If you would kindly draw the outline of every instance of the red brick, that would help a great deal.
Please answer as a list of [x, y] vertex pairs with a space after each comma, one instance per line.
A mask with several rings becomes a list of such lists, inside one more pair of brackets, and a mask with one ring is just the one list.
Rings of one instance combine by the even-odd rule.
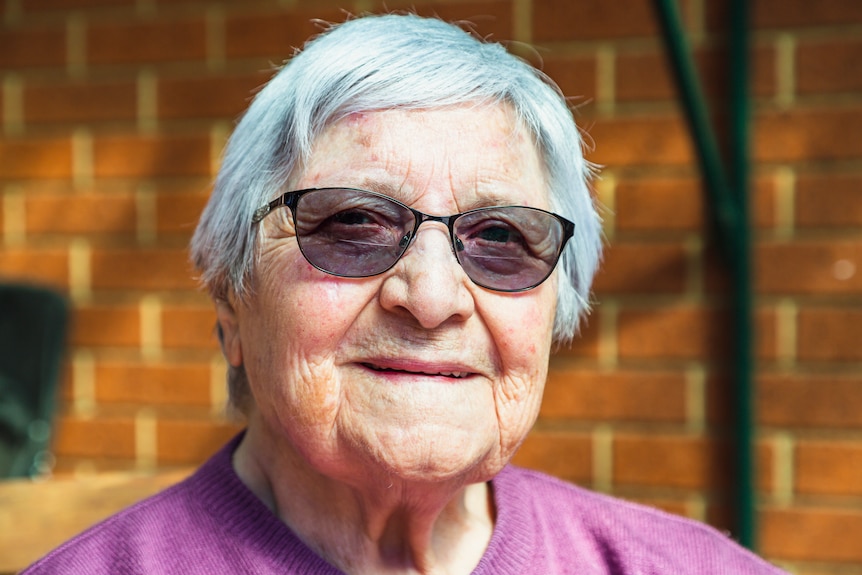
[[862, 78], [859, 72], [858, 62], [862, 59], [862, 42], [857, 37], [831, 41], [809, 42], [800, 42], [796, 48], [797, 65], [796, 86], [799, 94], [807, 94], [837, 92], [862, 92]]
[[814, 561], [862, 562], [862, 548], [859, 544], [859, 535], [862, 531], [862, 511], [855, 509], [800, 508], [796, 509], [770, 509], [760, 513], [760, 551], [767, 556], [776, 559]]
[[14, 248], [4, 247], [0, 253], [0, 275], [5, 281], [11, 279], [46, 284], [62, 290], [68, 287], [69, 277], [68, 250], [44, 248]]
[[592, 479], [592, 441], [589, 435], [578, 433], [532, 431], [528, 436], [512, 461], [517, 465], [543, 471], [557, 477], [574, 482], [587, 483]]
[[727, 484], [729, 461], [726, 448], [714, 440], [702, 437], [678, 436], [665, 435], [655, 436], [627, 435], [619, 434], [614, 437], [613, 478], [614, 484], [671, 487], [695, 489], [702, 489], [723, 487]]
[[219, 350], [219, 345], [215, 333], [216, 316], [213, 307], [183, 306], [165, 306], [162, 310], [162, 344], [168, 348], [186, 348]]
[[186, 249], [164, 249], [106, 249], [94, 250], [91, 257], [91, 284], [93, 289], [120, 290], [193, 290], [197, 287], [192, 277], [191, 265], [188, 261]]
[[[862, 23], [862, 6], [857, 2], [845, 0], [818, 0], [814, 2], [807, 0], [759, 0], [752, 4], [752, 20], [754, 25], [759, 28], [802, 27], [814, 27], [826, 25], [839, 25], [843, 26], [855, 23]], [[715, 2], [715, 6], [722, 6], [722, 2]]]
[[205, 406], [210, 405], [210, 368], [208, 364], [176, 364], [98, 363], [95, 370], [96, 398], [99, 403], [128, 403], [139, 404]]
[[629, 118], [599, 119], [588, 130], [590, 138], [596, 142], [595, 151], [587, 154], [588, 159], [601, 165], [617, 168], [630, 166], [661, 165], [690, 165], [694, 160], [693, 150], [687, 128], [680, 117], [655, 115]]
[[94, 172], [97, 177], [131, 177], [144, 178], [164, 176], [210, 176], [210, 142], [208, 136], [199, 135], [126, 136], [120, 135], [95, 137], [93, 146]]
[[854, 376], [827, 375], [798, 373], [791, 375], [764, 374], [757, 377], [757, 408], [758, 420], [762, 425], [795, 428], [809, 428], [816, 427], [833, 429], [850, 428], [862, 428], [862, 380]]
[[140, 334], [141, 328], [139, 311], [136, 306], [78, 306], [73, 311], [71, 336], [70, 341], [73, 346], [90, 347], [131, 347], [140, 345]]
[[796, 182], [796, 201], [794, 210], [797, 226], [802, 227], [816, 227], [831, 228], [843, 226], [862, 226], [862, 176], [854, 175], [816, 175], [800, 175]]
[[475, 33], [478, 37], [490, 39], [496, 41], [508, 41], [513, 39], [514, 33], [512, 0], [461, 0], [457, 2], [448, 2], [444, 0], [417, 2], [413, 0], [377, 0], [371, 11], [376, 12], [409, 11], [425, 17], [437, 17], [446, 21], [460, 23]]
[[621, 179], [617, 184], [614, 195], [614, 217], [616, 229], [620, 231], [692, 231], [703, 227], [704, 194], [698, 180], [687, 178], [653, 178]]
[[190, 237], [196, 227], [198, 220], [209, 197], [209, 191], [198, 186], [192, 189], [172, 190], [164, 188], [159, 190], [156, 196], [156, 228], [159, 234], [182, 234]]
[[862, 491], [862, 443], [855, 441], [802, 440], [797, 443], [795, 455], [795, 485], [798, 492], [809, 494], [860, 496]]
[[225, 53], [230, 58], [261, 56], [275, 57], [280, 61], [293, 55], [295, 48], [301, 48], [307, 39], [322, 32], [323, 28], [311, 20], [319, 19], [329, 22], [343, 22], [346, 14], [330, 7], [325, 9], [297, 10], [286, 13], [282, 11], [277, 12], [243, 13], [227, 16], [225, 23]]
[[760, 177], [753, 177], [749, 183], [748, 198], [749, 219], [751, 223], [758, 228], [770, 228], [776, 226], [778, 217], [777, 214], [776, 198], [777, 194], [776, 179], [773, 177], [762, 176]]
[[706, 422], [718, 429], [727, 429], [734, 421], [736, 411], [734, 403], [734, 391], [731, 387], [733, 374], [726, 370], [719, 373], [709, 373], [706, 379], [705, 399], [706, 403]]
[[862, 310], [858, 308], [802, 308], [798, 314], [798, 358], [803, 361], [858, 361], [862, 359]]
[[577, 107], [592, 102], [596, 97], [597, 64], [594, 56], [583, 56], [551, 54], [547, 55], [540, 54], [541, 61], [538, 67], [555, 81], [566, 96], [570, 98], [571, 104]]
[[122, 6], [133, 7], [136, 0], [19, 0], [22, 12], [27, 14], [51, 11], [67, 11], [70, 9], [109, 7], [116, 8]]
[[247, 108], [255, 91], [269, 79], [271, 72], [237, 76], [199, 77], [173, 77], [161, 78], [158, 83], [157, 101], [159, 117], [168, 119], [236, 117]]
[[774, 444], [769, 442], [756, 442], [754, 449], [754, 460], [753, 471], [756, 488], [762, 492], [772, 492], [776, 489], [774, 472], [776, 455], [775, 452]]
[[534, 0], [532, 17], [534, 41], [540, 42], [555, 41], [579, 41], [612, 38], [654, 36], [658, 33], [657, 20], [648, 0], [621, 0], [614, 2], [605, 2], [601, 0], [586, 0], [575, 2], [568, 0]]
[[[632, 52], [621, 52], [615, 62], [616, 83], [615, 88], [615, 97], [622, 102], [642, 100], [650, 101], [661, 100], [679, 100], [679, 92], [672, 77], [667, 52], [663, 50], [652, 52], [640, 50]], [[695, 53], [695, 65], [703, 94], [717, 102], [722, 102], [726, 95], [728, 78], [728, 56], [726, 51], [714, 49], [697, 49]], [[750, 64], [753, 68], [751, 90], [754, 96], [767, 96], [775, 92], [775, 78], [774, 49], [757, 47], [752, 51], [752, 60]]]
[[828, 108], [814, 109], [796, 109], [785, 112], [764, 113], [757, 116], [753, 126], [753, 139], [752, 152], [754, 161], [765, 162], [809, 162], [821, 160], [836, 160], [857, 159], [862, 157], [862, 138], [856, 137], [862, 130], [862, 108], [839, 106], [833, 106]]
[[229, 440], [240, 431], [241, 425], [221, 422], [200, 421], [163, 420], [158, 422], [157, 433], [157, 457], [159, 463], [167, 463], [198, 464], [204, 461], [218, 450]]
[[55, 435], [54, 448], [58, 456], [65, 457], [70, 456], [112, 458], [133, 458], [135, 454], [135, 432], [133, 419], [97, 419], [87, 420], [70, 417], [60, 417], [57, 422], [58, 429]]
[[728, 351], [729, 323], [731, 318], [727, 312], [706, 309], [685, 305], [677, 305], [648, 309], [623, 309], [619, 315], [618, 350], [621, 358], [655, 359], [659, 358], [678, 359], [697, 359], [726, 357]]
[[[706, 193], [700, 181], [686, 177], [640, 177], [636, 179], [621, 179], [616, 186], [614, 213], [616, 229], [620, 231], [650, 231], [663, 232], [699, 230], [703, 228]], [[749, 200], [752, 221], [758, 227], [763, 228], [775, 226], [775, 210], [774, 203], [775, 187], [772, 178], [763, 177], [755, 180], [751, 186]]]
[[27, 28], [13, 29], [5, 28], [0, 36], [0, 69], [9, 68], [23, 68], [49, 66], [59, 67], [65, 65], [66, 33], [64, 27], [54, 28]]
[[755, 354], [758, 359], [773, 361], [778, 358], [778, 322], [776, 310], [773, 308], [765, 306], [757, 306], [754, 312], [753, 323]]
[[570, 346], [556, 350], [555, 354], [561, 357], [597, 358], [599, 353], [601, 314], [601, 307], [597, 305], [592, 312], [586, 319], [582, 321], [580, 328], [580, 333], [576, 335]]
[[11, 179], [52, 178], [63, 179], [71, 177], [72, 171], [72, 149], [70, 140], [66, 138], [47, 138], [43, 139], [28, 138], [0, 140], [0, 179]]
[[173, 21], [92, 23], [87, 30], [87, 61], [96, 64], [112, 64], [203, 60], [206, 56], [206, 31], [203, 19]]
[[598, 371], [581, 368], [571, 369], [556, 369], [552, 363], [544, 395], [540, 417], [544, 419], [576, 419], [580, 421], [682, 422], [686, 420], [686, 382], [684, 373], [669, 371]]
[[[718, 371], [714, 371], [707, 374], [706, 383], [706, 421], [718, 427], [726, 426], [733, 423], [737, 409], [735, 403], [736, 390], [732, 387], [735, 374], [733, 370], [732, 358], [728, 355], [719, 366]], [[763, 319], [763, 310], [758, 310], [755, 331], [755, 338], [756, 358], [761, 359], [775, 360], [776, 354], [770, 349], [774, 347], [774, 335], [762, 327], [766, 323]], [[758, 382], [753, 380], [752, 385], [757, 392]], [[763, 342], [768, 339], [768, 343]]]
[[862, 242], [835, 240], [837, 241], [813, 241], [789, 243], [761, 243], [755, 247], [754, 258], [755, 283], [757, 292], [767, 294], [855, 294], [862, 293], [862, 274], [855, 270], [855, 266], [862, 265]]
[[93, 235], [117, 234], [134, 235], [136, 228], [136, 207], [134, 195], [129, 192], [98, 192], [72, 193], [68, 191], [64, 193], [29, 194], [25, 197], [26, 229], [27, 234], [48, 234]]
[[23, 97], [24, 115], [26, 123], [73, 122], [87, 123], [120, 120], [135, 120], [137, 112], [137, 100], [136, 85], [132, 82], [75, 82], [69, 83], [51, 82], [31, 83], [25, 85]]
[[691, 516], [689, 506], [686, 502], [669, 499], [654, 497], [636, 497], [632, 498], [624, 497], [638, 504], [651, 507], [676, 515], [693, 519], [699, 519]]
[[[732, 454], [725, 443], [715, 438], [667, 435], [649, 436], [633, 435], [617, 435], [614, 444], [614, 482], [618, 484], [664, 487], [711, 489], [728, 487], [732, 477]], [[772, 468], [773, 451], [771, 445], [763, 443], [756, 446], [755, 453], [757, 474], [756, 483], [759, 490], [770, 491], [773, 483]]]
[[595, 280], [594, 289], [598, 294], [613, 293], [681, 293], [685, 290], [688, 273], [688, 255], [683, 244], [675, 242], [627, 242], [617, 241], [608, 247], [601, 269]]

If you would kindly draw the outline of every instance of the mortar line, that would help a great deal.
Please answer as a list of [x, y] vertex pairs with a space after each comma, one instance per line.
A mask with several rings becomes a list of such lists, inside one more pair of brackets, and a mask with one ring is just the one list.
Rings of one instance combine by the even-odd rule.
[[147, 471], [155, 469], [157, 461], [157, 418], [155, 413], [152, 409], [144, 408], [137, 411], [134, 421], [135, 449], [135, 464], [137, 469]]
[[608, 493], [611, 491], [613, 483], [613, 430], [611, 426], [607, 424], [603, 424], [595, 427], [592, 434], [593, 489], [600, 492]]
[[162, 305], [159, 297], [154, 295], [149, 295], [142, 298], [140, 302], [139, 311], [141, 320], [140, 325], [141, 352], [145, 359], [150, 360], [157, 360], [161, 359], [162, 353], [162, 340], [161, 336], [162, 322], [161, 316], [162, 312]]
[[8, 136], [19, 135], [25, 132], [25, 124], [23, 100], [23, 82], [19, 75], [14, 73], [4, 75], [2, 88], [3, 90], [3, 127], [4, 133]]
[[91, 257], [92, 259], [91, 247], [88, 241], [82, 238], [74, 238], [69, 245], [69, 276], [70, 296], [72, 301], [78, 305], [87, 303], [92, 299], [91, 284]]
[[76, 415], [84, 417], [92, 417], [95, 412], [96, 399], [95, 380], [95, 363], [93, 355], [89, 350], [80, 349], [73, 352], [72, 361], [72, 392], [73, 400], [72, 409]]
[[24, 193], [19, 185], [10, 184], [5, 186], [2, 199], [3, 205], [3, 241], [6, 246], [19, 246], [24, 244], [26, 240], [26, 206]]
[[776, 93], [775, 100], [777, 105], [781, 108], [789, 108], [794, 104], [795, 100], [796, 81], [795, 72], [795, 60], [796, 42], [794, 37], [790, 34], [781, 34], [777, 37], [775, 46], [776, 54]]

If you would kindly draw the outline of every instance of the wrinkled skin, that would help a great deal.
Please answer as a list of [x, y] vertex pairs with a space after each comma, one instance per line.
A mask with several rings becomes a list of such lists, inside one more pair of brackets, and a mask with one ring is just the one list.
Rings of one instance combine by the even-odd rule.
[[[327, 275], [307, 263], [298, 249], [288, 209], [281, 208], [264, 219], [252, 297], [216, 303], [228, 362], [245, 366], [254, 399], [248, 433], [234, 459], [240, 477], [318, 553], [348, 572], [469, 572], [479, 560], [493, 529], [493, 506], [487, 483], [510, 459], [536, 419], [546, 375], [555, 305], [556, 273], [541, 286], [520, 294], [495, 293], [472, 284], [454, 257], [445, 226], [437, 222], [424, 223], [411, 247], [393, 269], [372, 278], [350, 279]], [[419, 111], [396, 110], [351, 116], [329, 127], [315, 143], [310, 159], [286, 189], [342, 186], [368, 189], [389, 195], [425, 213], [447, 215], [486, 205], [524, 205], [548, 209], [547, 185], [541, 159], [528, 133], [517, 124], [507, 106], [478, 106]]]

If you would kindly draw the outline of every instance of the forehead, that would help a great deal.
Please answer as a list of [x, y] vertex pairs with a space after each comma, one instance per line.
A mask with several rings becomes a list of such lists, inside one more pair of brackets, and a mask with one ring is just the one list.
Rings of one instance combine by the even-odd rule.
[[352, 114], [325, 129], [315, 142], [308, 160], [301, 172], [297, 187], [361, 187], [395, 196], [411, 204], [429, 193], [449, 193], [461, 209], [466, 204], [521, 203], [543, 207], [546, 202], [545, 175], [540, 155], [531, 135], [508, 105], [466, 105], [424, 110], [391, 110]]

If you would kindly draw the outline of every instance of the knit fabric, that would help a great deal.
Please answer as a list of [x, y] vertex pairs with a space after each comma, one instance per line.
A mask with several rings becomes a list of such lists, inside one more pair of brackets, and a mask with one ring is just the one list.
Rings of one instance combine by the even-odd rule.
[[[774, 575], [783, 573], [713, 529], [696, 522], [584, 490], [542, 474], [509, 465], [491, 483], [498, 512], [492, 539], [474, 573], [478, 575], [664, 575]], [[72, 539], [24, 571], [22, 575], [58, 574], [81, 575], [139, 575], [148, 574], [207, 575], [232, 573], [330, 575], [342, 573], [313, 552], [242, 483], [232, 467], [232, 456], [242, 436], [235, 438], [188, 479], [125, 510]]]

